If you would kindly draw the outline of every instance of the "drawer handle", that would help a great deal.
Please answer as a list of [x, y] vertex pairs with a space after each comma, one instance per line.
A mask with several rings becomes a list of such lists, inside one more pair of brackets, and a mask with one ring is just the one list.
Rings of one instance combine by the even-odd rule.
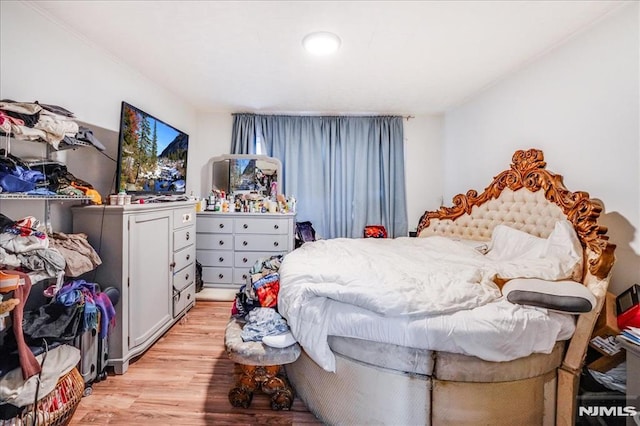
[[190, 292], [187, 296], [187, 300], [190, 300], [191, 296]]
[[190, 254], [187, 254], [186, 259], [187, 261], [190, 260]]
[[274, 229], [277, 229], [275, 230], [279, 229], [279, 225], [277, 224], [275, 224], [274, 227]]
[[242, 245], [245, 246], [249, 245], [248, 244], [248, 242], [247, 241], [243, 241]]
[[222, 228], [220, 229], [224, 228], [224, 224], [222, 223], [220, 223], [219, 226], [219, 228]]
[[224, 241], [222, 240], [220, 240], [219, 243], [219, 245], [224, 245]]
[[277, 241], [272, 244], [276, 247], [280, 246], [279, 245], [279, 244]]
[[248, 261], [248, 260], [246, 257], [242, 259], [243, 263], [247, 263]]
[[189, 240], [190, 238], [190, 234], [188, 231], [186, 234], [186, 240]]
[[188, 281], [189, 279], [189, 274], [186, 274], [185, 279], [186, 280]]
[[219, 262], [223, 262], [224, 260], [224, 258], [223, 257], [219, 257]]
[[246, 224], [243, 224], [243, 228], [246, 229], [248, 228], [248, 224], [244, 223]]
[[246, 274], [243, 274], [242, 277], [245, 281], [247, 278], [248, 278]]
[[225, 276], [221, 273], [218, 275], [219, 279], [223, 279], [224, 277]]
[[176, 266], [176, 262], [171, 262], [170, 264], [170, 268], [172, 269]]

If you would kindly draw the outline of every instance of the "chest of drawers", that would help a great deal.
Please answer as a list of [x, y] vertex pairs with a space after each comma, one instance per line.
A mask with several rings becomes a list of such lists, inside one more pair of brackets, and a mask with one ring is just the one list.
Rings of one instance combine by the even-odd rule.
[[244, 284], [249, 276], [249, 270], [258, 259], [286, 253], [294, 249], [294, 235], [295, 215], [291, 214], [202, 212], [197, 214], [196, 229], [196, 257], [203, 267], [202, 276], [205, 287], [235, 289]]
[[94, 280], [104, 286], [115, 286], [120, 292], [120, 300], [116, 307], [116, 323], [109, 337], [109, 363], [119, 375], [126, 372], [130, 361], [145, 351], [188, 311], [195, 304], [195, 253], [196, 215], [194, 202], [177, 202], [173, 203], [135, 204], [120, 206], [80, 206], [72, 208], [74, 232], [85, 232], [90, 243], [98, 249], [103, 263], [96, 269]]

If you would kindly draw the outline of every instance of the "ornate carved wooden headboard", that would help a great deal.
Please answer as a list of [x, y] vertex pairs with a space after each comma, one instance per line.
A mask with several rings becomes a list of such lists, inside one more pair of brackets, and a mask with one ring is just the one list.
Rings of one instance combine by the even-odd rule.
[[453, 199], [453, 207], [442, 207], [436, 211], [426, 211], [421, 218], [417, 231], [420, 236], [435, 235], [447, 235], [470, 239], [489, 240], [494, 226], [503, 223], [538, 236], [545, 237], [553, 230], [554, 223], [563, 218], [568, 219], [573, 225], [583, 246], [588, 254], [587, 259], [590, 273], [599, 278], [607, 276], [613, 264], [615, 245], [608, 243], [607, 228], [596, 223], [602, 210], [601, 202], [590, 198], [588, 193], [583, 191], [571, 192], [564, 185], [562, 176], [546, 170], [543, 151], [535, 149], [515, 151], [510, 168], [497, 175], [480, 195], [474, 190], [470, 190], [465, 194], [458, 194]]

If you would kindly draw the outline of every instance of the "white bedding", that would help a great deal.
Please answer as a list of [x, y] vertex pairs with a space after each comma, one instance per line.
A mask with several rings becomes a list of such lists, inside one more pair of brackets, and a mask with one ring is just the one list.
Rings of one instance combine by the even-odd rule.
[[537, 277], [548, 279], [563, 279], [567, 268], [562, 259], [540, 257], [520, 262], [516, 259], [506, 261], [490, 259], [467, 244], [436, 236], [425, 238], [370, 239], [336, 239], [308, 243], [286, 256], [280, 269], [279, 311], [287, 320], [294, 336], [312, 359], [327, 371], [335, 371], [335, 359], [327, 343], [327, 335], [351, 337], [424, 349], [438, 350], [473, 355], [492, 361], [506, 361], [538, 352], [550, 352], [556, 340], [567, 339], [573, 332], [573, 319], [560, 314], [547, 314], [546, 310], [521, 307], [503, 300], [499, 290], [492, 280], [495, 275]]

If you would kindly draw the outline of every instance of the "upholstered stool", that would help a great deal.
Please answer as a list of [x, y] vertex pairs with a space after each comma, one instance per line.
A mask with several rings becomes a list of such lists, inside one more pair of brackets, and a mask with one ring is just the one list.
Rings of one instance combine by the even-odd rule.
[[225, 345], [227, 354], [231, 360], [240, 366], [241, 374], [234, 387], [230, 390], [228, 395], [230, 403], [234, 406], [246, 408], [250, 406], [254, 392], [259, 390], [266, 394], [271, 396], [271, 409], [276, 410], [289, 410], [293, 402], [293, 391], [284, 373], [282, 365], [294, 362], [300, 355], [301, 349], [297, 343], [285, 348], [276, 348], [267, 346], [260, 342], [244, 342], [241, 337], [242, 323], [231, 317], [225, 331]]

